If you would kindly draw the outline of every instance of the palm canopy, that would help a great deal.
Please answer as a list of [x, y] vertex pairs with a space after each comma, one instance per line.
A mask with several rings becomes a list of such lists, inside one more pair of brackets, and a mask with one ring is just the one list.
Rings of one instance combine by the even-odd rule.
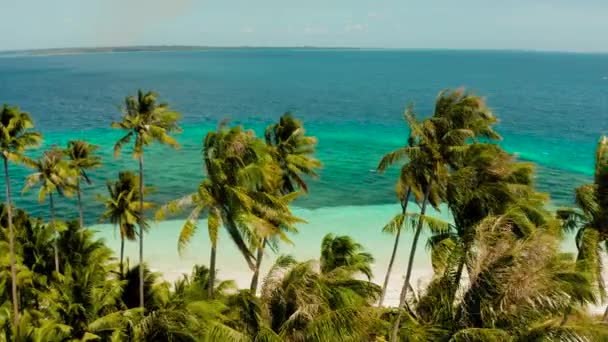
[[224, 226], [252, 269], [254, 257], [249, 246], [257, 246], [260, 238], [277, 235], [284, 240], [289, 240], [285, 233], [297, 231], [295, 223], [302, 221], [293, 216], [289, 208], [289, 203], [296, 197], [297, 193], [280, 196], [275, 195], [280, 183], [280, 170], [268, 152], [268, 147], [250, 131], [245, 131], [239, 126], [228, 128], [223, 122], [216, 131], [209, 132], [203, 142], [203, 158], [206, 175], [195, 193], [173, 201], [160, 208], [156, 216], [160, 220], [167, 214], [175, 214], [187, 207], [193, 208], [180, 234], [178, 247], [181, 251], [196, 232], [200, 215], [207, 213], [207, 220], [209, 236], [212, 243], [217, 242], [219, 227]]
[[111, 127], [125, 130], [129, 132], [119, 140], [117, 142], [114, 147], [114, 152], [115, 156], [119, 155], [122, 149], [124, 144], [129, 143], [134, 134], [136, 139], [133, 151], [133, 156], [137, 159], [143, 152], [143, 148], [149, 145], [153, 142], [157, 142], [176, 147], [180, 146], [177, 142], [169, 133], [181, 131], [177, 123], [181, 116], [178, 112], [172, 111], [166, 103], [157, 103], [158, 94], [151, 91], [145, 93], [139, 90], [137, 96], [138, 97], [130, 96], [125, 99], [125, 104], [123, 110], [123, 116], [121, 122], [113, 122]]
[[[378, 165], [378, 171], [383, 172], [391, 166], [400, 162], [405, 162], [401, 167], [396, 185], [396, 195], [402, 201], [409, 189], [417, 201], [422, 201], [424, 190], [431, 184], [428, 199], [429, 202], [437, 211], [443, 195], [442, 182], [438, 181], [440, 177], [444, 177], [447, 171], [442, 165], [436, 145], [433, 141], [432, 133], [434, 130], [433, 123], [429, 120], [418, 120], [415, 113], [413, 105], [409, 105], [404, 114], [404, 119], [409, 128], [409, 134], [407, 140], [407, 146], [399, 148], [384, 155]], [[435, 177], [435, 181], [430, 180]]]
[[308, 186], [303, 176], [314, 177], [318, 177], [316, 170], [321, 167], [321, 162], [313, 157], [317, 141], [316, 137], [307, 136], [302, 122], [294, 117], [289, 111], [280, 117], [279, 122], [268, 126], [265, 131], [265, 138], [267, 145], [272, 146], [271, 152], [276, 161], [278, 162], [282, 171], [282, 182], [281, 191], [284, 193], [294, 192], [298, 188], [308, 193]]
[[377, 314], [371, 310], [370, 305], [379, 297], [381, 290], [379, 286], [368, 281], [358, 280], [353, 276], [370, 269], [373, 258], [363, 250], [362, 246], [348, 237], [342, 236], [335, 237], [330, 234], [325, 237], [322, 244], [320, 261], [312, 260], [298, 263], [292, 256], [282, 256], [277, 259], [264, 280], [261, 298], [271, 329], [283, 339], [292, 341], [311, 340], [363, 340], [371, 326], [376, 322]]
[[65, 152], [54, 146], [51, 150], [45, 151], [40, 159], [27, 162], [33, 168], [35, 172], [26, 177], [26, 181], [22, 192], [24, 192], [35, 186], [39, 186], [39, 191], [38, 198], [40, 202], [44, 201], [47, 195], [57, 192], [61, 195], [71, 195], [75, 189], [75, 179], [78, 175], [73, 170], [65, 159]]
[[[119, 227], [121, 237], [130, 240], [136, 240], [136, 235], [135, 228], [139, 221], [140, 216], [139, 205], [139, 190], [138, 192], [139, 177], [131, 171], [124, 171], [119, 173], [117, 181], [107, 181], [106, 185], [108, 194], [108, 197], [99, 196], [100, 200], [104, 201], [105, 209], [99, 220], [104, 221], [108, 221]], [[153, 204], [148, 202], [144, 202], [144, 209], [152, 208]], [[150, 187], [144, 190], [151, 191]]]
[[519, 162], [512, 156], [496, 145], [490, 144], [473, 144], [461, 155], [460, 162], [461, 166], [450, 175], [447, 190], [447, 202], [454, 219], [457, 229], [462, 230], [461, 235], [465, 234], [464, 230], [474, 226], [481, 220], [489, 215], [496, 215], [505, 213], [508, 207], [522, 199], [532, 200], [537, 196], [533, 186], [533, 179], [534, 167], [532, 163]]
[[496, 340], [490, 335], [503, 336], [508, 340], [521, 341], [536, 340], [530, 336], [562, 337], [570, 333], [578, 338], [572, 340], [587, 340], [593, 329], [584, 330], [574, 326], [560, 326], [559, 322], [564, 310], [574, 301], [581, 304], [597, 302], [589, 278], [577, 271], [572, 256], [559, 252], [560, 234], [550, 227], [554, 223], [548, 222], [543, 226], [537, 226], [523, 239], [512, 226], [516, 223], [507, 209], [507, 214], [486, 217], [476, 225], [474, 237], [476, 248], [469, 258], [469, 280], [463, 287], [461, 296], [457, 296], [455, 303], [445, 286], [444, 278], [435, 279], [426, 289], [422, 297], [415, 305], [414, 318], [402, 326], [404, 333], [408, 324], [417, 323], [429, 328], [441, 326], [446, 340], [460, 340], [466, 335], [475, 336], [479, 339], [463, 339], [467, 341]]
[[560, 208], [556, 213], [562, 221], [565, 230], [577, 230], [576, 237], [576, 244], [578, 251], [577, 264], [579, 269], [590, 274], [594, 280], [601, 296], [605, 298], [605, 287], [602, 275], [602, 258], [600, 254], [602, 250], [601, 244], [608, 242], [608, 181], [608, 137], [603, 136], [599, 141], [596, 149], [594, 183], [582, 185], [575, 190], [575, 201], [577, 208]]
[[373, 256], [363, 250], [363, 246], [355, 241], [350, 236], [335, 236], [332, 234], [328, 234], [322, 239], [320, 264], [321, 272], [326, 273], [338, 270], [346, 272], [350, 274], [364, 274], [370, 281], [373, 276], [371, 266], [374, 261]]
[[452, 90], [448, 89], [441, 92], [436, 99], [434, 112], [432, 117], [435, 122], [437, 129], [437, 136], [444, 141], [444, 146], [458, 146], [465, 145], [468, 139], [472, 139], [475, 141], [482, 139], [489, 141], [501, 139], [501, 136], [492, 128], [498, 121], [482, 97], [476, 95], [462, 88]]
[[78, 171], [81, 177], [89, 184], [91, 184], [91, 180], [88, 176], [87, 171], [101, 166], [101, 157], [95, 154], [99, 147], [82, 140], [70, 140], [68, 143], [65, 153], [69, 157], [71, 166]]
[[38, 146], [42, 140], [42, 136], [37, 132], [30, 131], [34, 126], [31, 118], [28, 113], [21, 112], [19, 108], [4, 105], [0, 112], [0, 148], [2, 151], [3, 157], [15, 161], [21, 160], [21, 154], [25, 149]]

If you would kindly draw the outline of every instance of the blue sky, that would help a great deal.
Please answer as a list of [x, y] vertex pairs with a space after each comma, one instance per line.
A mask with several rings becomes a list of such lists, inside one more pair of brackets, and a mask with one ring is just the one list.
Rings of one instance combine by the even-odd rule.
[[0, 50], [60, 47], [143, 45], [167, 44], [171, 45], [254, 46], [341, 46], [401, 48], [515, 49], [578, 51], [608, 51], [608, 0], [418, 0], [308, 0], [304, 1], [280, 0], [0, 0]]

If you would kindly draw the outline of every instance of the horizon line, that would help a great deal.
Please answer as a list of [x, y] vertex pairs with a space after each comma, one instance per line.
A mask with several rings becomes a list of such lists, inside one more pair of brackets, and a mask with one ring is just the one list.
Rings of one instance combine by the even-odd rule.
[[399, 47], [373, 47], [351, 46], [321, 46], [311, 45], [275, 46], [253, 45], [178, 45], [161, 44], [159, 45], [131, 45], [97, 46], [63, 47], [18, 49], [0, 50], [0, 54], [12, 54], [23, 53], [35, 55], [38, 54], [42, 55], [55, 53], [59, 54], [63, 52], [67, 54], [91, 53], [134, 52], [155, 52], [187, 50], [192, 51], [214, 50], [259, 49], [289, 49], [320, 50], [324, 49], [333, 50], [359, 50], [426, 51], [460, 51], [511, 52], [544, 53], [585, 54], [608, 54], [608, 51], [581, 51], [513, 48], [441, 48]]

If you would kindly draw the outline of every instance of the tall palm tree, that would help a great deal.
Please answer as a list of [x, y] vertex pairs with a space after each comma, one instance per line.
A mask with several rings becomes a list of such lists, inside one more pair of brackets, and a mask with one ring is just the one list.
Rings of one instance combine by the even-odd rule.
[[61, 196], [71, 196], [75, 188], [75, 180], [78, 176], [64, 158], [64, 151], [56, 147], [54, 147], [44, 152], [42, 158], [31, 162], [31, 167], [36, 171], [26, 177], [25, 185], [22, 192], [25, 192], [35, 186], [39, 186], [38, 199], [40, 203], [44, 202], [47, 195], [49, 198], [50, 224], [55, 231], [54, 248], [54, 253], [55, 271], [59, 274], [59, 253], [57, 245], [58, 232], [57, 232], [55, 207], [54, 202], [54, 193], [58, 193]]
[[[417, 168], [423, 173], [422, 182], [423, 195], [420, 213], [415, 233], [405, 278], [400, 297], [400, 307], [404, 307], [409, 285], [416, 247], [421, 230], [427, 219], [425, 215], [428, 202], [435, 192], [441, 198], [440, 194], [444, 192], [447, 177], [449, 173], [449, 168], [457, 166], [461, 153], [467, 148], [469, 142], [481, 139], [499, 139], [500, 137], [492, 128], [497, 120], [482, 98], [471, 94], [462, 89], [441, 91], [436, 100], [433, 115], [423, 121], [418, 132], [413, 137], [415, 143], [413, 147], [405, 147], [395, 156], [409, 157], [410, 161], [417, 160]], [[395, 342], [402, 313], [401, 310], [392, 328], [391, 341]]]
[[33, 122], [28, 113], [22, 112], [16, 107], [11, 107], [7, 105], [3, 105], [0, 115], [0, 147], [4, 164], [4, 173], [6, 204], [6, 209], [8, 218], [11, 280], [11, 284], [13, 311], [13, 323], [16, 328], [19, 324], [19, 307], [17, 293], [16, 259], [15, 254], [15, 234], [12, 219], [12, 210], [10, 181], [8, 163], [9, 161], [18, 162], [23, 158], [22, 153], [28, 148], [38, 146], [43, 137], [37, 132], [30, 131], [34, 126]]
[[70, 159], [71, 168], [72, 167], [79, 173], [79, 177], [76, 180], [76, 189], [79, 211], [79, 220], [81, 227], [84, 227], [84, 211], [81, 196], [81, 179], [90, 185], [92, 183], [87, 173], [90, 170], [101, 166], [101, 160], [100, 156], [94, 154], [99, 147], [82, 140], [73, 140], [68, 142], [68, 145], [65, 152]]
[[[178, 250], [182, 252], [198, 228], [198, 220], [201, 214], [207, 213], [208, 232], [211, 246], [209, 284], [214, 284], [216, 268], [216, 256], [218, 244], [219, 228], [223, 226], [237, 246], [251, 269], [255, 268], [255, 260], [250, 249], [247, 245], [247, 241], [255, 240], [259, 235], [264, 237], [276, 234], [282, 238], [287, 239], [283, 231], [294, 231], [293, 223], [300, 221], [291, 215], [288, 205], [295, 197], [294, 195], [277, 196], [272, 192], [264, 191], [273, 188], [279, 174], [278, 169], [269, 157], [265, 145], [250, 132], [244, 130], [239, 126], [228, 129], [222, 122], [217, 131], [209, 132], [204, 141], [203, 156], [206, 175], [195, 193], [170, 202], [157, 211], [156, 219], [162, 219], [168, 214], [175, 214], [188, 206], [192, 209], [182, 229], [178, 242]], [[208, 286], [208, 297], [213, 298], [213, 286]]]
[[[138, 184], [139, 180], [137, 175], [129, 171], [119, 172], [117, 181], [107, 181], [108, 197], [99, 196], [104, 203], [106, 209], [100, 218], [103, 221], [108, 221], [118, 227], [121, 241], [120, 252], [120, 274], [124, 276], [124, 252], [125, 240], [135, 241], [137, 236], [135, 227], [139, 223], [140, 207]], [[152, 203], [144, 202], [144, 210], [153, 207]], [[144, 191], [146, 194], [147, 187]]]
[[[378, 305], [382, 306], [394, 264], [402, 230], [407, 220], [407, 208], [412, 193], [418, 201], [422, 196], [418, 178], [421, 176], [418, 168], [415, 163], [409, 162], [402, 166], [396, 186], [396, 193], [400, 203], [402, 211], [401, 214], [397, 215], [384, 227], [383, 231], [394, 234], [395, 240], [384, 281], [381, 294]], [[416, 144], [417, 137], [420, 133], [421, 127], [415, 116], [412, 105], [409, 105], [404, 114], [404, 118], [410, 130], [406, 147], [412, 147]], [[398, 149], [383, 156], [378, 166], [378, 170], [381, 174], [391, 165], [400, 160], [409, 152]]]
[[[117, 141], [114, 147], [114, 154], [116, 158], [119, 155], [124, 145], [130, 142], [132, 138], [135, 138], [133, 149], [133, 157], [138, 159], [139, 167], [139, 198], [140, 202], [139, 229], [139, 263], [143, 264], [143, 246], [144, 218], [144, 147], [156, 142], [178, 148], [179, 144], [170, 134], [181, 130], [177, 123], [181, 116], [178, 112], [172, 111], [166, 103], [158, 103], [157, 100], [158, 95], [151, 91], [144, 93], [139, 89], [137, 97], [130, 96], [125, 99], [125, 106], [123, 109], [123, 116], [121, 122], [112, 122], [111, 127], [124, 130], [128, 132], [127, 134]], [[140, 267], [140, 307], [144, 308], [144, 298], [143, 267]]]
[[[321, 168], [321, 162], [313, 157], [317, 143], [317, 139], [311, 136], [307, 136], [302, 122], [294, 117], [290, 112], [283, 114], [277, 123], [269, 125], [265, 131], [265, 137], [266, 143], [270, 148], [271, 155], [276, 162], [280, 166], [281, 174], [281, 182], [278, 187], [277, 192], [282, 195], [287, 195], [299, 191], [308, 193], [308, 186], [304, 176], [318, 178], [317, 169]], [[254, 273], [251, 280], [250, 291], [255, 294], [257, 290], [260, 271], [265, 248], [268, 242], [268, 238], [262, 238], [257, 249], [256, 265]]]
[[[544, 224], [548, 219], [547, 213], [543, 208], [547, 196], [537, 193], [533, 187], [533, 179], [534, 167], [531, 163], [517, 162], [513, 156], [507, 153], [497, 145], [477, 143], [472, 145], [461, 154], [458, 167], [454, 169], [450, 177], [447, 188], [446, 201], [454, 219], [454, 223], [452, 232], [440, 231], [432, 237], [433, 244], [445, 245], [449, 239], [449, 245], [456, 248], [442, 250], [459, 255], [459, 263], [454, 282], [455, 289], [451, 294], [455, 294], [461, 278], [464, 266], [474, 243], [475, 230], [479, 222], [489, 215], [499, 215], [506, 214], [509, 209], [513, 213], [514, 205], [518, 208], [521, 218], [531, 223]], [[525, 226], [519, 226], [523, 230], [519, 233], [522, 237], [527, 235]]]
[[[583, 185], [575, 189], [575, 198], [576, 208], [562, 208], [557, 211], [558, 216], [562, 221], [566, 230], [576, 230], [576, 245], [578, 250], [577, 259], [577, 269], [588, 274], [595, 283], [596, 288], [602, 300], [607, 296], [602, 275], [603, 271], [601, 251], [603, 250], [602, 246], [608, 239], [608, 137], [602, 136], [599, 141], [596, 148], [594, 183]], [[602, 319], [608, 322], [608, 306]]]

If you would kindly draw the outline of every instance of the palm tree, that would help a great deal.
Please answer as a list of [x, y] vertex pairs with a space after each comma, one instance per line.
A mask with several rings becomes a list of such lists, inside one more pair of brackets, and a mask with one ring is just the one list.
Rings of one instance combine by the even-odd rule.
[[26, 177], [26, 181], [23, 190], [25, 192], [34, 186], [39, 186], [38, 199], [40, 203], [44, 202], [47, 196], [49, 196], [50, 224], [55, 231], [54, 248], [54, 253], [55, 271], [59, 274], [59, 253], [57, 245], [57, 239], [58, 235], [56, 223], [56, 216], [54, 202], [54, 193], [56, 192], [61, 196], [71, 196], [75, 188], [75, 180], [78, 176], [64, 158], [64, 151], [54, 146], [53, 148], [43, 153], [43, 157], [30, 163], [35, 172]]
[[66, 153], [70, 160], [71, 167], [75, 169], [78, 172], [79, 176], [76, 180], [76, 189], [79, 211], [79, 220], [81, 227], [84, 227], [84, 211], [81, 196], [81, 178], [89, 185], [92, 183], [87, 173], [90, 170], [101, 166], [101, 158], [94, 154], [99, 147], [82, 140], [73, 140], [68, 142]]
[[573, 299], [578, 302], [587, 303], [596, 301], [589, 278], [577, 271], [572, 257], [559, 251], [560, 233], [555, 221], [548, 221], [543, 225], [529, 224], [526, 238], [521, 237], [521, 231], [512, 228], [520, 225], [518, 216], [512, 213], [520, 208], [507, 209], [504, 215], [488, 216], [476, 225], [473, 238], [476, 248], [469, 258], [471, 269], [468, 282], [463, 286], [463, 292], [454, 303], [442, 301], [447, 291], [441, 282], [433, 281], [427, 288], [423, 297], [419, 300], [413, 313], [401, 328], [402, 335], [416, 341], [416, 336], [404, 335], [413, 331], [434, 331], [440, 336], [434, 336], [433, 340], [466, 341], [480, 341], [601, 340], [596, 334], [601, 332], [599, 327], [581, 321], [567, 326], [560, 326], [558, 318]]
[[[557, 211], [558, 216], [562, 221], [566, 230], [577, 230], [576, 237], [576, 245], [578, 250], [577, 261], [577, 269], [588, 274], [593, 280], [602, 300], [605, 300], [605, 286], [602, 275], [603, 271], [601, 254], [602, 246], [608, 239], [608, 137], [602, 136], [598, 143], [595, 158], [595, 170], [594, 183], [582, 185], [575, 190], [575, 201], [577, 208], [562, 208]], [[603, 317], [603, 321], [608, 321], [608, 306]]]
[[341, 269], [348, 272], [350, 275], [363, 274], [370, 282], [373, 276], [371, 266], [374, 262], [373, 256], [369, 253], [364, 251], [364, 247], [348, 236], [335, 236], [332, 234], [327, 234], [323, 239], [321, 245], [320, 267], [321, 273], [327, 274], [336, 270]]
[[265, 135], [266, 144], [272, 147], [272, 156], [279, 163], [282, 173], [282, 183], [280, 191], [284, 194], [295, 192], [297, 189], [308, 193], [308, 186], [303, 176], [318, 178], [317, 169], [321, 168], [321, 162], [313, 157], [317, 143], [317, 139], [311, 136], [307, 136], [303, 125], [301, 121], [295, 118], [289, 112], [281, 116], [278, 123], [270, 125], [266, 128]]
[[[136, 233], [135, 228], [139, 221], [140, 212], [139, 207], [140, 203], [139, 198], [138, 184], [139, 180], [137, 175], [129, 171], [119, 172], [118, 178], [115, 182], [107, 181], [108, 197], [99, 196], [104, 203], [106, 209], [100, 218], [103, 221], [108, 221], [118, 227], [121, 241], [120, 252], [120, 274], [124, 276], [124, 252], [125, 240], [136, 241]], [[153, 207], [153, 203], [144, 202], [144, 210]], [[143, 192], [146, 193], [148, 189], [146, 187]]]
[[[388, 267], [382, 289], [382, 293], [379, 300], [378, 306], [382, 306], [394, 264], [402, 230], [407, 220], [407, 209], [410, 198], [413, 192], [416, 199], [420, 200], [422, 196], [419, 182], [416, 178], [421, 176], [418, 168], [415, 163], [409, 162], [402, 166], [396, 187], [396, 192], [399, 199], [402, 210], [401, 214], [397, 215], [384, 227], [383, 231], [388, 233], [395, 234], [395, 240]], [[413, 147], [416, 141], [422, 127], [416, 119], [412, 104], [407, 108], [404, 114], [404, 118], [410, 129], [410, 133], [407, 140], [408, 144], [406, 147]], [[389, 166], [402, 159], [408, 154], [407, 150], [398, 149], [383, 156], [378, 166], [378, 171], [382, 174]]]
[[531, 163], [518, 162], [510, 155], [495, 144], [472, 144], [472, 145], [461, 154], [458, 168], [454, 170], [450, 177], [447, 188], [446, 201], [455, 221], [451, 231], [440, 231], [431, 237], [430, 246], [453, 246], [449, 248], [438, 248], [443, 252], [434, 254], [438, 264], [442, 264], [449, 254], [458, 255], [459, 262], [454, 281], [455, 289], [451, 292], [454, 296], [461, 280], [463, 269], [474, 243], [475, 230], [479, 222], [489, 215], [497, 215], [508, 214], [515, 215], [514, 206], [520, 218], [518, 227], [520, 236], [527, 236], [527, 229], [523, 223], [543, 225], [548, 219], [548, 212], [543, 209], [547, 197], [536, 192], [533, 187], [533, 177], [534, 167]]
[[[178, 250], [182, 252], [198, 228], [198, 220], [201, 214], [207, 213], [208, 232], [211, 246], [209, 284], [214, 284], [216, 268], [216, 256], [218, 244], [219, 228], [224, 227], [243, 255], [250, 268], [255, 269], [254, 258], [245, 240], [254, 240], [259, 236], [279, 235], [283, 239], [287, 239], [283, 231], [294, 231], [293, 223], [300, 221], [292, 216], [287, 205], [296, 197], [292, 195], [278, 196], [264, 189], [276, 189], [276, 182], [278, 170], [268, 155], [266, 148], [263, 143], [250, 132], [244, 131], [238, 126], [228, 129], [222, 123], [216, 132], [209, 132], [204, 140], [203, 155], [206, 177], [200, 184], [196, 193], [184, 197], [170, 202], [157, 212], [156, 219], [162, 219], [167, 214], [175, 214], [187, 207], [191, 207], [192, 211], [185, 222], [178, 241]], [[208, 297], [213, 298], [213, 286], [208, 286]]]
[[[139, 229], [139, 262], [143, 265], [143, 247], [144, 213], [144, 147], [156, 142], [178, 148], [179, 144], [170, 134], [181, 130], [177, 123], [181, 115], [177, 112], [171, 110], [167, 104], [163, 103], [157, 103], [157, 94], [153, 92], [144, 93], [139, 89], [137, 97], [130, 96], [125, 99], [125, 106], [123, 110], [123, 116], [121, 122], [112, 122], [111, 127], [129, 131], [126, 135], [117, 141], [114, 147], [114, 154], [116, 158], [122, 150], [123, 145], [129, 143], [134, 136], [135, 140], [133, 151], [133, 157], [138, 159], [139, 165], [139, 198], [140, 202]], [[144, 308], [144, 299], [143, 268], [140, 268], [140, 307]]]
[[[411, 161], [416, 160], [416, 168], [423, 174], [420, 178], [423, 195], [420, 213], [413, 241], [405, 279], [400, 298], [400, 307], [404, 307], [409, 285], [415, 252], [419, 236], [425, 221], [428, 221], [425, 215], [428, 200], [436, 194], [438, 199], [444, 197], [439, 195], [444, 192], [445, 184], [449, 171], [448, 165], [453, 168], [458, 165], [459, 157], [466, 148], [470, 140], [476, 141], [480, 139], [497, 139], [501, 137], [491, 128], [497, 121], [483, 99], [469, 93], [462, 89], [458, 89], [454, 91], [442, 91], [436, 101], [433, 116], [424, 120], [411, 139], [415, 142], [413, 147], [405, 147], [394, 154], [393, 161], [397, 161], [401, 157], [408, 157]], [[401, 315], [401, 311], [394, 323], [390, 341], [396, 341]]]
[[22, 112], [16, 107], [11, 107], [5, 104], [0, 112], [0, 145], [4, 167], [5, 194], [6, 196], [6, 210], [8, 218], [11, 279], [11, 284], [13, 311], [13, 321], [14, 327], [19, 327], [19, 306], [17, 294], [17, 279], [15, 249], [15, 234], [12, 219], [12, 211], [10, 181], [8, 165], [8, 161], [19, 162], [23, 158], [22, 153], [28, 148], [37, 146], [42, 141], [42, 136], [36, 132], [28, 131], [34, 126], [29, 114]]
[[81, 228], [78, 221], [67, 222], [66, 229], [59, 234], [58, 245], [65, 255], [66, 261], [63, 266], [64, 272], [53, 284], [50, 291], [42, 296], [49, 305], [48, 312], [50, 317], [71, 327], [70, 335], [75, 339], [80, 340], [88, 336], [93, 337], [89, 331], [88, 326], [95, 318], [111, 310], [115, 310], [120, 307], [121, 287], [121, 280], [114, 277], [109, 277], [110, 271], [114, 266], [110, 261], [112, 257], [112, 252], [101, 239], [96, 239], [93, 231]]
[[376, 322], [378, 313], [370, 305], [377, 300], [381, 290], [379, 286], [368, 281], [358, 280], [357, 276], [364, 275], [371, 278], [371, 266], [373, 259], [370, 254], [363, 251], [362, 246], [346, 236], [334, 236], [330, 234], [324, 237], [321, 248], [321, 259], [298, 262], [291, 256], [282, 256], [277, 259], [265, 279], [261, 293], [261, 300], [269, 320], [268, 325], [283, 340], [295, 341], [312, 340], [366, 340], [368, 331]]
[[[281, 173], [281, 182], [279, 186], [278, 193], [282, 195], [287, 195], [298, 191], [308, 192], [308, 186], [303, 176], [318, 178], [317, 169], [321, 168], [321, 162], [313, 157], [317, 143], [317, 138], [305, 135], [306, 132], [301, 121], [293, 117], [291, 113], [287, 112], [281, 116], [278, 123], [272, 124], [267, 127], [265, 131], [265, 136], [266, 144], [270, 147], [270, 151], [273, 158], [280, 167]], [[259, 246], [257, 250], [256, 265], [254, 273], [251, 280], [250, 291], [255, 294], [257, 290], [260, 270], [265, 248], [268, 242], [268, 238], [262, 238]]]

